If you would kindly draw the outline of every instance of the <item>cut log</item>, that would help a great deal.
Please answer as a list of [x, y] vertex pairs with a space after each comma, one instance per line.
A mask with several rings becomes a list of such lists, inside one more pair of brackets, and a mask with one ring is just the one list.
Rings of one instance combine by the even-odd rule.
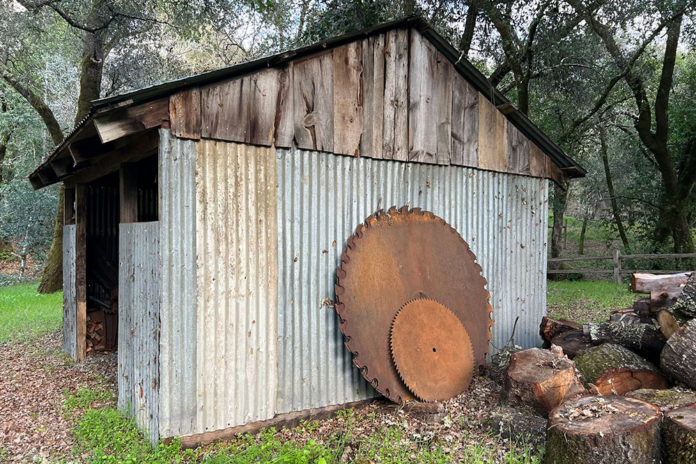
[[550, 413], [547, 437], [545, 464], [575, 464], [616, 463], [649, 464], [659, 462], [660, 450], [660, 425], [661, 413], [658, 407], [639, 400], [617, 396], [608, 397], [584, 397], [566, 402]]
[[686, 284], [687, 280], [691, 275], [690, 271], [684, 273], [660, 275], [644, 273], [633, 273], [631, 280], [631, 288], [634, 293], [644, 293], [648, 294], [656, 290], [661, 290], [666, 288], [678, 286]]
[[696, 460], [696, 405], [691, 405], [686, 407], [674, 410], [665, 414], [662, 430], [663, 450], [664, 464], [693, 464]]
[[582, 329], [582, 325], [574, 322], [562, 319], [560, 320], [555, 320], [545, 316], [542, 319], [540, 326], [540, 337], [544, 340], [546, 349], [551, 345], [552, 339], [558, 335], [564, 332]]
[[643, 319], [633, 308], [629, 308], [612, 311], [610, 315], [609, 320], [611, 322], [620, 322], [627, 325], [630, 324], [637, 324], [642, 323]]
[[650, 311], [654, 313], [671, 306], [675, 303], [683, 291], [683, 287], [672, 287], [667, 289], [651, 291], [650, 296]]
[[675, 379], [680, 381], [692, 388], [696, 388], [696, 320], [691, 320], [670, 337], [662, 351], [660, 361], [660, 366], [664, 371]]
[[497, 353], [491, 356], [491, 360], [486, 367], [486, 373], [489, 378], [498, 384], [502, 385], [504, 378], [507, 374], [508, 366], [509, 368], [511, 354], [521, 351], [521, 347], [505, 347]]
[[599, 394], [606, 395], [622, 395], [628, 392], [642, 388], [667, 389], [667, 381], [653, 364], [623, 346], [610, 343], [606, 343], [591, 349], [585, 353], [575, 358], [576, 367], [581, 373], [586, 386], [595, 385]]
[[534, 348], [510, 355], [510, 364], [501, 394], [501, 399], [504, 404], [512, 406], [524, 405], [531, 408], [538, 413], [546, 417], [549, 411], [568, 399], [586, 393], [585, 389], [579, 379], [573, 362], [568, 359], [559, 352]]
[[584, 325], [583, 329], [585, 334], [589, 336], [590, 340], [595, 344], [607, 343], [607, 342], [621, 345], [632, 350], [648, 359], [655, 362], [659, 362], [660, 353], [666, 342], [666, 338], [658, 328], [653, 324], [624, 324], [620, 322], [610, 322], [597, 324], [593, 323]]
[[680, 328], [680, 324], [675, 317], [669, 310], [663, 309], [657, 313], [656, 318], [661, 331], [661, 332], [667, 340]]
[[661, 409], [663, 413], [690, 405], [696, 403], [696, 392], [677, 388], [663, 390], [653, 389], [640, 389], [626, 394], [625, 396], [637, 399], [656, 405]]
[[490, 431], [504, 438], [518, 442], [522, 442], [535, 448], [544, 447], [546, 440], [546, 435], [547, 419], [533, 413], [514, 408], [501, 406], [493, 409], [489, 415]]
[[650, 298], [638, 298], [634, 301], [633, 308], [634, 312], [641, 317], [649, 317], [651, 308], [651, 302]]
[[594, 346], [588, 336], [585, 336], [582, 330], [575, 330], [561, 333], [552, 339], [552, 344], [560, 347], [565, 355], [572, 359], [590, 349]]
[[689, 279], [674, 303], [671, 307], [672, 312], [678, 317], [682, 317], [686, 319], [692, 319], [696, 318], [696, 274], [693, 274]]

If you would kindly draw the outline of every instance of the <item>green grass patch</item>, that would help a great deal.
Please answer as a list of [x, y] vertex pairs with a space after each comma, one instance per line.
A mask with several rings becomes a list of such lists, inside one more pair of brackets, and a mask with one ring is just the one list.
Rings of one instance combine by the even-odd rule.
[[549, 281], [547, 285], [547, 305], [549, 317], [558, 319], [563, 318], [583, 323], [590, 322], [599, 322], [606, 321], [611, 310], [630, 307], [633, 303], [635, 296], [625, 284], [619, 285], [613, 282], [599, 281]]
[[114, 396], [112, 392], [108, 391], [101, 391], [89, 389], [80, 389], [74, 395], [65, 389], [64, 393], [63, 412], [66, 418], [70, 419], [74, 417], [75, 413], [85, 411], [89, 408], [93, 408], [115, 400]]
[[0, 343], [10, 341], [23, 340], [55, 330], [60, 326], [62, 317], [62, 292], [47, 295], [37, 294], [37, 284], [25, 284], [5, 287], [0, 287]]

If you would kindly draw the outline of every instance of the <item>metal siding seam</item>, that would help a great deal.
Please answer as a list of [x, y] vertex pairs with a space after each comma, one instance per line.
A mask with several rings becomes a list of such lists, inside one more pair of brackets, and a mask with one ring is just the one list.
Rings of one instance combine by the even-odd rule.
[[76, 354], [76, 345], [77, 341], [76, 326], [76, 225], [64, 225], [63, 230], [63, 325], [63, 349], [74, 361]]
[[[534, 218], [521, 211], [515, 192], [518, 185], [530, 186], [530, 200], [546, 202], [544, 180], [458, 167], [435, 166], [329, 155], [310, 151], [290, 149], [277, 151], [279, 193], [278, 220], [278, 253], [279, 259], [278, 306], [279, 376], [278, 413], [347, 402], [375, 395], [352, 365], [351, 355], [343, 346], [335, 315], [324, 318], [319, 300], [325, 298], [333, 299], [335, 272], [345, 242], [358, 224], [377, 209], [406, 204], [430, 210], [456, 227], [475, 253], [487, 279], [496, 322], [493, 343], [498, 346], [506, 342], [519, 309], [516, 300], [545, 291], [545, 281], [538, 276], [513, 276], [525, 267], [539, 268], [538, 261], [529, 253], [534, 246], [536, 256], [545, 249], [540, 243], [533, 243], [524, 235], [518, 236], [505, 225], [527, 231], [534, 226]], [[535, 346], [536, 340], [530, 324], [541, 317], [546, 308], [527, 303], [523, 325], [523, 346]], [[327, 374], [343, 377], [343, 383], [327, 378]], [[520, 248], [519, 239], [530, 242], [525, 249]], [[327, 261], [316, 254], [326, 248]], [[335, 247], [327, 248], [324, 243], [338, 241]]]
[[196, 416], [196, 387], [195, 336], [196, 330], [195, 227], [195, 159], [196, 142], [178, 139], [172, 136], [169, 130], [161, 129], [160, 133], [159, 164], [161, 286], [160, 291], [161, 310], [160, 315], [161, 330], [160, 335], [160, 398], [159, 425], [161, 438], [195, 433], [194, 423]]
[[275, 155], [272, 149], [240, 144], [203, 140], [198, 143], [197, 164], [197, 254], [198, 309], [197, 358], [200, 369], [197, 377], [198, 393], [196, 432], [216, 430], [273, 417], [276, 402], [277, 338], [276, 320], [277, 286], [276, 206]]

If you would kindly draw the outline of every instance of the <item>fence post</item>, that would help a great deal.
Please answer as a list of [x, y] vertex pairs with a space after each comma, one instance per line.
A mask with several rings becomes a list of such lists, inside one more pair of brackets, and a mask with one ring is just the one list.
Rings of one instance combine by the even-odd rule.
[[614, 283], [620, 284], [622, 283], [621, 276], [620, 250], [616, 248], [613, 252], [613, 261]]

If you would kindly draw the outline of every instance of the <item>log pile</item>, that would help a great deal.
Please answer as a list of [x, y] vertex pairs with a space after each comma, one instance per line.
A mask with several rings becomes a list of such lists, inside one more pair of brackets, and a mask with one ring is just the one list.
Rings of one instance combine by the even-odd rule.
[[87, 324], [86, 328], [87, 340], [87, 345], [86, 352], [97, 351], [102, 351], [106, 349], [106, 344], [105, 321], [104, 312], [99, 310], [95, 310], [87, 313]]
[[501, 403], [508, 409], [515, 408], [523, 415], [535, 414], [548, 420], [545, 463], [650, 462], [695, 463], [696, 457], [696, 272], [664, 276], [634, 274], [631, 285], [634, 292], [641, 293], [632, 308], [615, 310], [606, 322], [583, 324], [544, 317], [539, 327], [545, 350], [536, 348], [509, 354], [509, 366], [502, 376]]

